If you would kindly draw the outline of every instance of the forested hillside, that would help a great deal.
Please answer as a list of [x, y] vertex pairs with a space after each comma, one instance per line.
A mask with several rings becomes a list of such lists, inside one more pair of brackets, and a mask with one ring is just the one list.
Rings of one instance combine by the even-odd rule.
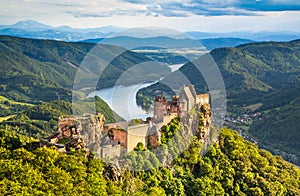
[[273, 153], [282, 156], [286, 159], [300, 166], [300, 156], [299, 131], [300, 107], [300, 97], [298, 97], [284, 105], [275, 109], [270, 110], [269, 113], [264, 116], [263, 119], [255, 123], [251, 126], [249, 130], [250, 134], [259, 139], [259, 141], [263, 144], [262, 147], [265, 147]]
[[[261, 100], [261, 96], [279, 89], [285, 88], [288, 83], [300, 74], [300, 40], [289, 42], [270, 42], [254, 43], [242, 45], [235, 48], [222, 48], [214, 50], [210, 53], [216, 63], [219, 67], [223, 77], [229, 102], [228, 103], [229, 106], [237, 105], [239, 108], [241, 105], [255, 103]], [[197, 81], [195, 81], [195, 75], [201, 76], [201, 73], [191, 64], [187, 64], [179, 69], [184, 75], [191, 79], [191, 82], [196, 84], [196, 89], [203, 92], [205, 81], [197, 76]], [[196, 62], [201, 64], [201, 57]]]
[[[213, 50], [210, 54], [214, 59], [220, 70], [223, 77], [226, 89], [227, 99], [227, 109], [229, 113], [238, 116], [258, 112], [263, 114], [262, 121], [256, 121], [246, 124], [242, 124], [242, 128], [250, 128], [248, 134], [252, 135], [262, 146], [269, 149], [273, 152], [277, 151], [277, 154], [284, 155], [286, 159], [300, 165], [299, 153], [300, 149], [300, 138], [299, 129], [300, 125], [297, 119], [299, 115], [299, 101], [300, 93], [299, 89], [300, 67], [300, 40], [288, 42], [267, 42], [246, 44], [233, 48], [221, 48]], [[201, 93], [208, 89], [204, 80], [196, 67], [192, 63], [188, 63], [179, 69], [195, 86], [197, 92]], [[156, 84], [139, 91], [137, 96], [137, 100], [141, 105], [152, 99], [160, 88], [159, 94], [170, 94], [170, 89], [165, 86]], [[201, 57], [195, 62], [201, 64]], [[289, 156], [294, 158], [286, 158]]]
[[58, 99], [67, 99], [70, 95], [70, 88], [73, 82], [72, 79], [74, 77], [76, 70], [84, 56], [94, 45], [88, 44], [79, 44], [77, 45], [61, 42], [42, 40], [25, 39], [13, 37], [1, 36], [0, 38], [0, 42], [1, 82], [1, 93], [14, 99], [28, 102], [47, 101]]
[[[95, 44], [91, 43], [71, 43], [56, 41], [29, 39], [5, 36], [0, 36], [0, 60], [1, 64], [0, 77], [0, 88], [1, 94], [15, 100], [34, 103], [35, 102], [57, 100], [70, 100], [71, 90], [76, 72], [82, 61]], [[125, 72], [131, 77], [143, 75], [143, 80], [152, 79], [156, 79], [171, 71], [166, 65], [159, 68], [148, 67], [146, 66], [140, 69], [136, 68], [128, 72], [131, 67], [152, 60], [142, 55], [130, 51], [126, 51], [121, 54], [117, 53], [124, 50], [119, 47], [107, 45], [98, 45], [98, 50], [103, 52], [101, 54], [105, 56], [116, 56], [105, 69], [102, 76], [95, 75], [93, 70], [97, 70], [104, 66], [101, 61], [97, 63], [93, 62], [91, 65], [84, 67], [84, 79], [94, 78], [99, 81], [98, 88], [112, 87], [121, 75]], [[89, 83], [85, 82], [83, 87], [88, 87]], [[158, 71], [156, 74], [153, 70]]]
[[[296, 167], [279, 157], [275, 157], [265, 150], [259, 150], [255, 145], [244, 140], [234, 132], [224, 128], [220, 134], [219, 142], [215, 144], [205, 156], [199, 155], [199, 144], [195, 142], [177, 158], [169, 168], [160, 167], [145, 171], [130, 171], [119, 168], [120, 176], [115, 178], [111, 167], [96, 159], [91, 155], [87, 157], [79, 151], [73, 151], [67, 154], [61, 153], [51, 148], [38, 148], [37, 141], [31, 138], [17, 134], [8, 129], [0, 129], [0, 195], [7, 195], [122, 195], [245, 195], [300, 195], [300, 170]], [[136, 161], [143, 161], [136, 157]]]
[[[288, 85], [297, 82], [300, 72], [300, 40], [289, 42], [267, 42], [246, 44], [233, 48], [221, 48], [213, 50], [209, 55], [213, 57], [221, 72], [225, 83], [226, 91], [228, 98], [229, 111], [235, 110], [234, 106], [237, 106], [236, 109], [241, 109], [241, 106], [248, 105], [262, 101], [263, 101], [262, 96], [277, 92], [277, 90], [281, 91], [291, 87]], [[204, 92], [207, 88], [206, 83], [196, 67], [191, 63], [187, 63], [178, 70], [183, 73], [195, 87], [198, 92]], [[201, 57], [195, 61], [195, 64], [201, 64]], [[147, 91], [151, 91], [151, 87], [147, 87]], [[177, 73], [175, 73], [167, 77], [170, 78]], [[265, 104], [271, 104], [267, 100]]]

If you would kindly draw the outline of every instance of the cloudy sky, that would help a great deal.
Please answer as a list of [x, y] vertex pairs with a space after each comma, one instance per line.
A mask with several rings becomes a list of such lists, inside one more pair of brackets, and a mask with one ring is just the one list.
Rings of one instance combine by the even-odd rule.
[[99, 27], [109, 25], [128, 27], [155, 26], [159, 26], [171, 28], [182, 31], [193, 30], [211, 32], [224, 32], [248, 30], [255, 31], [293, 31], [300, 32], [300, 0], [84, 0], [0, 0], [0, 24], [12, 24], [18, 21], [23, 20], [31, 19], [54, 26], [66, 25], [79, 28], [92, 27]]

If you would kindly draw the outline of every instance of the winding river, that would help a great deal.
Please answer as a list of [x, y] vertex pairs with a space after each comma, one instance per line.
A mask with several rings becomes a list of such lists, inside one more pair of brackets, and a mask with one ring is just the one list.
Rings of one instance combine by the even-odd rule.
[[[136, 118], [145, 120], [147, 117], [152, 116], [152, 111], [147, 112], [141, 108], [141, 107], [136, 104], [136, 93], [137, 93], [139, 89], [149, 86], [157, 82], [152, 82], [150, 83], [145, 83], [128, 86], [117, 86], [110, 88], [95, 91], [89, 94], [88, 97], [98, 96], [102, 98], [112, 109], [122, 117], [127, 120], [128, 120]], [[183, 64], [177, 64], [173, 65], [170, 65], [171, 71], [173, 72], [179, 69]]]

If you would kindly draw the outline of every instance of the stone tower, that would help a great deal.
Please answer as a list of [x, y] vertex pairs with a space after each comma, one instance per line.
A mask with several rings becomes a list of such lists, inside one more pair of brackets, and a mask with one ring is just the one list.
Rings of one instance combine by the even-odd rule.
[[164, 117], [166, 114], [166, 98], [163, 96], [158, 96], [155, 98], [154, 105], [154, 113], [153, 120], [156, 122], [162, 122], [164, 118]]

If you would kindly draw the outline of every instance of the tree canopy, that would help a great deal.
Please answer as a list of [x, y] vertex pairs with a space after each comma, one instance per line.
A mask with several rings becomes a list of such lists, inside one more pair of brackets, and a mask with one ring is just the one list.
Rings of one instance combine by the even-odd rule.
[[300, 169], [278, 157], [273, 156], [267, 151], [258, 149], [256, 145], [245, 140], [232, 130], [226, 129], [222, 130], [218, 141], [206, 155], [202, 156], [198, 153], [192, 154], [199, 149], [197, 145], [193, 144], [174, 160], [171, 167], [159, 167], [148, 170], [133, 171], [121, 170], [121, 176], [117, 179], [111, 179], [108, 174], [109, 166], [93, 156], [86, 157], [83, 152], [73, 150], [67, 154], [59, 152], [55, 148], [38, 147], [35, 139], [15, 133], [8, 128], [0, 130], [0, 195], [7, 195], [122, 195], [275, 195], [300, 195]]

